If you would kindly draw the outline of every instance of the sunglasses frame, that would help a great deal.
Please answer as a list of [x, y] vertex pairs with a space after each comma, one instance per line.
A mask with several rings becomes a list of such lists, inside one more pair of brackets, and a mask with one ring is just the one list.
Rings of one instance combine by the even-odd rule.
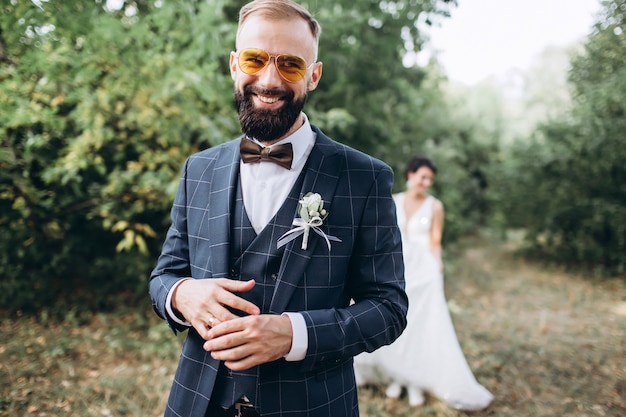
[[[312, 62], [311, 64], [307, 65], [305, 69], [304, 73], [301, 78], [293, 81], [288, 79], [283, 73], [279, 67], [278, 62], [279, 57], [291, 57], [296, 58], [302, 61], [306, 65], [306, 60], [296, 55], [288, 54], [279, 54], [273, 55], [262, 49], [258, 48], [245, 48], [241, 50], [236, 52], [236, 59], [237, 65], [241, 70], [243, 72], [248, 75], [255, 75], [261, 72], [268, 67], [273, 58], [274, 65], [277, 71], [281, 78], [287, 82], [292, 83], [297, 83], [305, 78], [306, 74], [309, 70], [316, 62]], [[243, 51], [260, 51], [267, 55], [268, 59], [265, 65], [257, 71], [250, 73], [243, 69], [240, 63], [240, 56]]]

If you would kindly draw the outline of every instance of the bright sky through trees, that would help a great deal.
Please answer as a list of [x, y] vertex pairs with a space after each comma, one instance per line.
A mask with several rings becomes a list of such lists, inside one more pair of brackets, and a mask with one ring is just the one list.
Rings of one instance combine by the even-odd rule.
[[[429, 31], [432, 43], [431, 48], [438, 52], [439, 61], [443, 66], [450, 79], [470, 85], [474, 84], [491, 75], [501, 75], [513, 68], [525, 70], [536, 56], [548, 46], [566, 47], [584, 38], [591, 30], [597, 13], [600, 8], [599, 0], [459, 0], [459, 7], [452, 9], [452, 18], [443, 20], [440, 26], [434, 26]], [[427, 58], [428, 54], [424, 54], [419, 60]]]

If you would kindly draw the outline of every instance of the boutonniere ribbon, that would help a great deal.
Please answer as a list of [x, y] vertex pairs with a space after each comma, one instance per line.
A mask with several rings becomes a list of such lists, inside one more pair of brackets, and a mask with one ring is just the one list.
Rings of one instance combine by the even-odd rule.
[[319, 235], [324, 238], [330, 252], [331, 246], [330, 241], [341, 242], [340, 238], [324, 233], [320, 228], [323, 224], [324, 219], [327, 217], [328, 213], [323, 207], [324, 202], [319, 194], [308, 192], [299, 202], [299, 213], [300, 217], [296, 217], [291, 225], [296, 226], [284, 234], [277, 240], [277, 247], [279, 248], [302, 235], [303, 239], [301, 249], [306, 250], [308, 246], [308, 242], [310, 231], [312, 230]]

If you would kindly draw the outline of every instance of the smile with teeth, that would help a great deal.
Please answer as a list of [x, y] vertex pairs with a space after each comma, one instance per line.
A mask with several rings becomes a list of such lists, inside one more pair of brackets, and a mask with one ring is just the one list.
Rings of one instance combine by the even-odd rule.
[[263, 96], [257, 95], [257, 98], [264, 103], [271, 104], [272, 104], [280, 100], [280, 98], [279, 97], [271, 96], [273, 97]]

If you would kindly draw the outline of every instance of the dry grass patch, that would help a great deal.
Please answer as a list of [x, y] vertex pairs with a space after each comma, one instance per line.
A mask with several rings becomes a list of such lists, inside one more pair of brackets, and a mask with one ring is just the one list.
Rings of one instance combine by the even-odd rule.
[[47, 416], [104, 417], [161, 416], [166, 399], [164, 395], [169, 389], [181, 344], [162, 323], [152, 318], [151, 311], [146, 311], [122, 314], [96, 314], [78, 318], [70, 314], [62, 321], [46, 319], [46, 314], [36, 317], [15, 317], [0, 324], [0, 353], [2, 357], [0, 368], [0, 416]]

